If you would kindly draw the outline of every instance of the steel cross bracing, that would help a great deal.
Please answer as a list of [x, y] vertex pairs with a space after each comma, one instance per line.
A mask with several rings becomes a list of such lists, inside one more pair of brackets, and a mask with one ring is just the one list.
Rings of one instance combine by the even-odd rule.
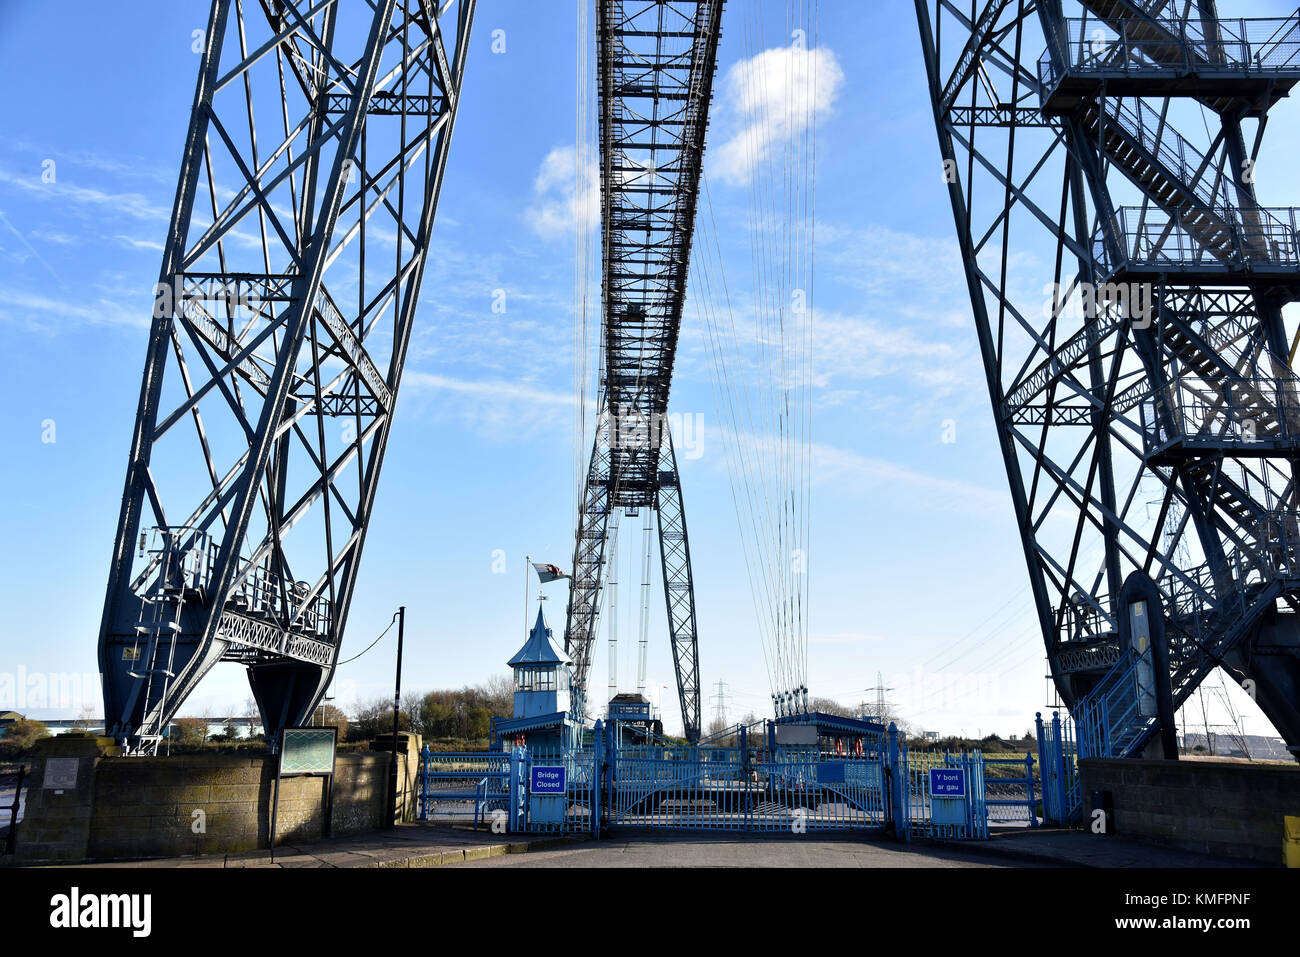
[[205, 36], [191, 118], [163, 258], [99, 639], [108, 732], [138, 751], [152, 748], [194, 685], [221, 659], [245, 663], [268, 736], [308, 716], [333, 677], [396, 402], [461, 89], [475, 0], [303, 0], [214, 0]]
[[[1129, 657], [1120, 646], [1119, 589], [1130, 573], [1140, 569], [1155, 581], [1163, 597], [1175, 707], [1219, 664], [1244, 685], [1294, 749], [1300, 742], [1300, 540], [1296, 496], [1300, 386], [1290, 368], [1282, 308], [1300, 296], [1300, 253], [1296, 211], [1261, 206], [1254, 174], [1270, 108], [1300, 80], [1300, 14], [1270, 19], [1219, 19], [1213, 0], [1056, 0], [915, 1], [945, 174], [980, 348], [1038, 617], [1056, 687], [1072, 709]], [[1149, 722], [1122, 736], [1129, 754], [1154, 730]]]
[[676, 463], [666, 425], [668, 398], [680, 324], [724, 0], [598, 0], [596, 29], [598, 46], [600, 159], [602, 188], [603, 346], [598, 426], [576, 529], [573, 578], [567, 615], [566, 648], [574, 659], [577, 688], [585, 689], [596, 625], [612, 511], [618, 508], [656, 508], [668, 614], [681, 708], [687, 738], [698, 739], [700, 710], [694, 599], [687, 536]]

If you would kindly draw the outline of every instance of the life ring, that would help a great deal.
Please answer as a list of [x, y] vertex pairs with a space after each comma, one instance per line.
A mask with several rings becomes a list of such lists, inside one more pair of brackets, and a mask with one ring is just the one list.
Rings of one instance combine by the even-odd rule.
[[863, 744], [861, 738], [856, 738], [854, 745], [854, 754], [858, 757], [863, 757], [864, 753]]
[[845, 750], [844, 743], [842, 738], [836, 738], [836, 754], [840, 756], [845, 756]]

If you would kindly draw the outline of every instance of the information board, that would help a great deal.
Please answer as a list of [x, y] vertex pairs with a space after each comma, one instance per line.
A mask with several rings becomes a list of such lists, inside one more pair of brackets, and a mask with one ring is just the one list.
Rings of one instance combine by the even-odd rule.
[[48, 789], [72, 789], [76, 787], [78, 775], [78, 758], [50, 758], [46, 760], [43, 788]]
[[337, 727], [310, 727], [306, 728], [286, 728], [284, 732], [280, 771], [281, 776], [308, 775], [333, 775], [337, 733]]

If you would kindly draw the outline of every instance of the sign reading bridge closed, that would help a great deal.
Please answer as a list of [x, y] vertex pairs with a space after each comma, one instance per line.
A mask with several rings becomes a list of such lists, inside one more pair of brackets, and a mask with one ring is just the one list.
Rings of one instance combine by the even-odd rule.
[[566, 791], [567, 779], [566, 768], [562, 766], [535, 766], [531, 768], [530, 781], [530, 793], [537, 795], [564, 795]]

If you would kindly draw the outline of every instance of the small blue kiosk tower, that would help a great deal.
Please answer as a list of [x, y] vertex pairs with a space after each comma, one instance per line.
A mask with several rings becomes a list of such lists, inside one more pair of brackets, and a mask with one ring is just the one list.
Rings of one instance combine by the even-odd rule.
[[508, 662], [514, 674], [514, 713], [512, 719], [498, 720], [491, 725], [494, 746], [507, 748], [523, 745], [535, 752], [559, 753], [561, 749], [576, 747], [581, 743], [581, 721], [574, 714], [571, 680], [572, 659], [554, 644], [551, 630], [546, 624], [540, 604], [536, 622], [525, 644]]

